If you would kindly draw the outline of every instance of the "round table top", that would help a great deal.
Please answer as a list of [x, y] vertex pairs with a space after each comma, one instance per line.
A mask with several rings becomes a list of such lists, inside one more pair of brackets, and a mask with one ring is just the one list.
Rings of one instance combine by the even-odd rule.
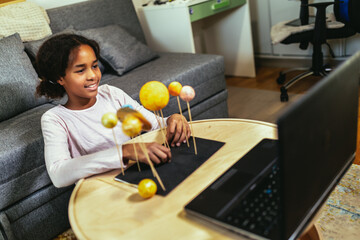
[[[93, 176], [89, 178], [80, 180], [77, 184], [72, 194], [69, 205], [69, 217], [72, 229], [79, 239], [117, 239], [121, 238], [128, 239], [208, 239], [229, 239], [240, 238], [240, 236], [225, 230], [189, 217], [184, 211], [184, 206], [200, 193], [203, 189], [211, 183], [253, 147], [263, 138], [277, 138], [277, 132], [276, 125], [269, 123], [258, 121], [239, 119], [212, 119], [212, 120], [193, 121], [193, 130], [196, 137], [203, 138], [225, 142], [225, 145], [221, 148], [196, 170], [167, 195], [165, 197], [156, 195], [149, 199], [142, 199], [135, 188], [114, 180], [115, 176], [119, 174], [121, 170], [116, 170]], [[145, 142], [156, 141], [161, 143], [162, 136], [158, 130], [141, 135]], [[130, 141], [137, 141], [136, 138]]]

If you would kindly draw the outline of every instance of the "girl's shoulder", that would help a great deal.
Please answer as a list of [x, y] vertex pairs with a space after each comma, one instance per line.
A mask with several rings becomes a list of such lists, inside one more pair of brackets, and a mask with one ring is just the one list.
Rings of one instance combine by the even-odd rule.
[[119, 88], [106, 84], [102, 84], [104, 85], [99, 86], [98, 91], [99, 96], [106, 99], [117, 99], [122, 98], [125, 94], [125, 92]]
[[123, 93], [123, 91], [121, 89], [111, 85], [106, 84], [102, 84], [104, 85], [99, 86], [98, 90], [101, 95], [101, 93], [110, 94], [114, 94]]
[[41, 120], [42, 122], [47, 121], [58, 121], [62, 119], [63, 118], [62, 114], [64, 111], [64, 109], [66, 108], [59, 104], [59, 105], [53, 107], [48, 110], [42, 115]]
[[65, 107], [60, 104], [57, 105], [47, 110], [43, 115], [48, 116], [58, 115], [58, 113], [60, 113], [65, 109], [66, 109]]

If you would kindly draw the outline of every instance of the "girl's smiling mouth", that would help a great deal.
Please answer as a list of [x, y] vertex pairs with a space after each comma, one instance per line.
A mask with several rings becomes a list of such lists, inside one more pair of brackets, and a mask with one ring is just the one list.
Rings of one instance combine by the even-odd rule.
[[98, 85], [98, 83], [96, 83], [86, 86], [85, 87], [85, 88], [90, 89], [96, 89]]

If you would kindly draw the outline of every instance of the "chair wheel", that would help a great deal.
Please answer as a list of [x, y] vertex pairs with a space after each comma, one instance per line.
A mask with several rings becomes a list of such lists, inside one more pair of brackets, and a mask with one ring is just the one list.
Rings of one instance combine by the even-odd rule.
[[330, 64], [325, 64], [323, 68], [326, 73], [327, 71], [327, 73], [332, 71], [333, 70]]
[[281, 93], [280, 98], [281, 102], [287, 102], [289, 99], [289, 95], [288, 97], [287, 90], [283, 87], [279, 90], [281, 90]]
[[278, 78], [277, 79], [277, 83], [279, 84], [283, 84], [285, 81], [285, 74], [281, 73], [280, 73]]
[[281, 102], [287, 102], [289, 99], [288, 94], [281, 94], [280, 98]]

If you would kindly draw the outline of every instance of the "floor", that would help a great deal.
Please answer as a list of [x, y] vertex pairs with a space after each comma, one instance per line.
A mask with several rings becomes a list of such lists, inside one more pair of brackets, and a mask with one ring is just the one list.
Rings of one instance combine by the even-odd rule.
[[[280, 98], [280, 86], [276, 80], [278, 76], [280, 71], [287, 70], [284, 68], [258, 67], [257, 66], [256, 74], [256, 78], [242, 77], [232, 77], [230, 76], [226, 77], [226, 82], [228, 87], [232, 87], [247, 88], [253, 89], [274, 91], [279, 93], [279, 100]], [[318, 77], [309, 77], [302, 80], [297, 83], [287, 90], [289, 94], [303, 94], [318, 82], [322, 79]], [[360, 151], [358, 146], [355, 161], [356, 164], [360, 164]], [[357, 141], [359, 147], [360, 145], [360, 124], [358, 124], [358, 139]], [[292, 77], [299, 73], [299, 72], [288, 73], [287, 79]], [[360, 121], [360, 113], [358, 118]], [[359, 102], [359, 108], [360, 106], [360, 100]]]
[[[249, 88], [258, 89], [268, 90], [279, 91], [281, 86], [276, 82], [279, 72], [286, 70], [285, 68], [258, 67], [257, 66], [256, 74], [256, 78], [242, 77], [234, 77], [228, 76], [226, 79], [228, 86], [233, 86]], [[310, 77], [300, 81], [288, 90], [290, 94], [291, 93], [297, 94], [304, 93], [322, 78], [316, 77]], [[286, 78], [288, 79], [300, 73], [299, 71], [295, 71], [288, 74]]]

